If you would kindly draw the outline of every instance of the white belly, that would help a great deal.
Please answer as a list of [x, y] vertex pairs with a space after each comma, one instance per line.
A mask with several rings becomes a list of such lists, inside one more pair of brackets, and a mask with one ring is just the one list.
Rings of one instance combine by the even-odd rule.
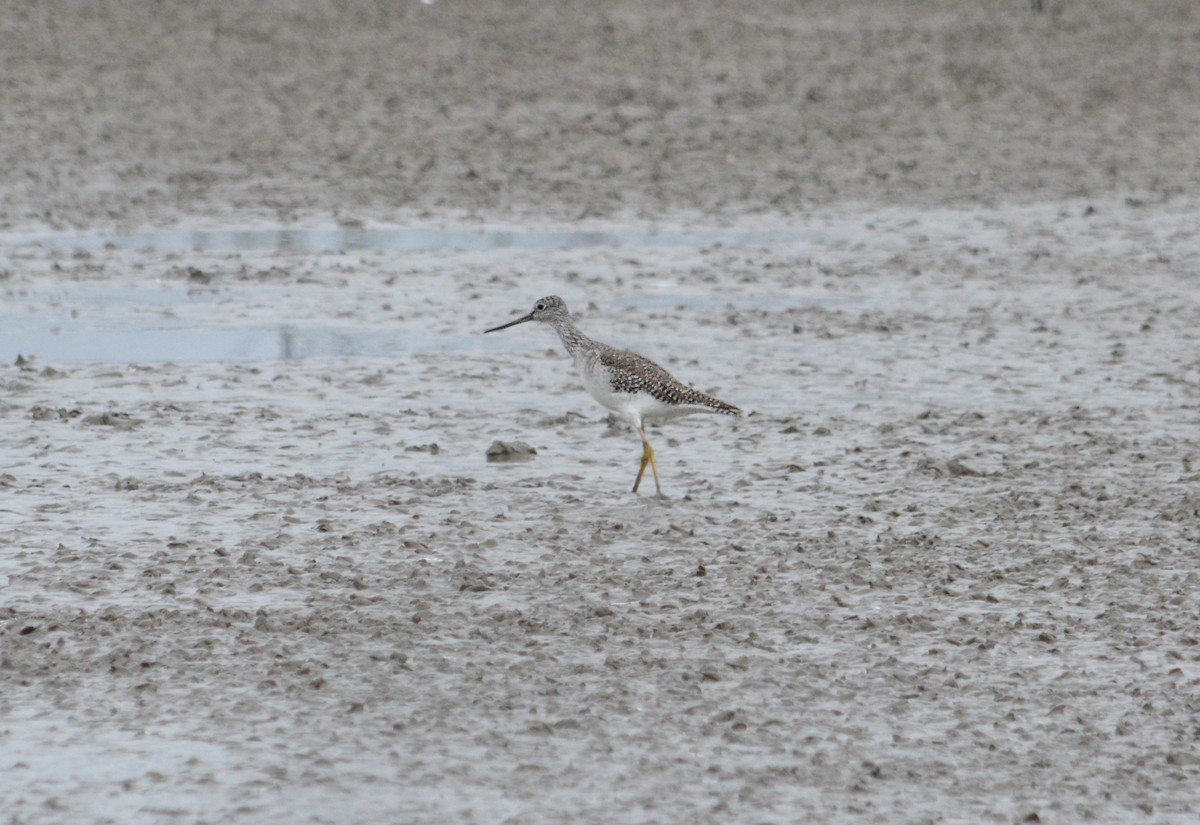
[[576, 357], [575, 361], [577, 369], [589, 394], [599, 403], [605, 407], [627, 417], [635, 426], [639, 426], [643, 419], [662, 421], [702, 410], [690, 407], [680, 407], [667, 404], [644, 392], [632, 393], [617, 393], [612, 390], [611, 384], [604, 372], [591, 372], [582, 357]]
[[624, 413], [629, 412], [629, 403], [634, 396], [624, 393], [618, 394], [613, 392], [609, 380], [601, 373], [594, 373], [588, 369], [585, 360], [581, 355], [574, 359], [577, 370], [580, 375], [589, 394], [602, 405], [611, 410]]

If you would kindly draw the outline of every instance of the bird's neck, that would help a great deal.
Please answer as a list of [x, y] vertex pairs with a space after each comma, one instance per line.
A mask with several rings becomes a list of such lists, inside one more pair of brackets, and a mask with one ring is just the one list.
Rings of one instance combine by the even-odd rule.
[[578, 353], [595, 343], [583, 333], [569, 320], [564, 319], [555, 323], [554, 327], [568, 353], [574, 358]]

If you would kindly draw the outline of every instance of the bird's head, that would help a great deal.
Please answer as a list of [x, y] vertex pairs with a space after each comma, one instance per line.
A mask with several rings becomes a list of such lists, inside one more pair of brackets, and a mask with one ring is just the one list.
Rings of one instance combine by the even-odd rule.
[[523, 323], [531, 321], [554, 322], [558, 320], [569, 319], [569, 312], [564, 301], [559, 296], [549, 296], [538, 299], [535, 303], [532, 311], [528, 314], [509, 322], [485, 331], [487, 333], [502, 330]]

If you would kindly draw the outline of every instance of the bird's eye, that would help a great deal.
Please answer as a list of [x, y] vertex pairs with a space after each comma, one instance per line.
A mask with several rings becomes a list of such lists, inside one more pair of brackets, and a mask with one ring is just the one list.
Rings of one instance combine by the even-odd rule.
[[546, 309], [546, 305], [542, 302], [538, 302], [535, 306], [535, 311], [543, 311]]

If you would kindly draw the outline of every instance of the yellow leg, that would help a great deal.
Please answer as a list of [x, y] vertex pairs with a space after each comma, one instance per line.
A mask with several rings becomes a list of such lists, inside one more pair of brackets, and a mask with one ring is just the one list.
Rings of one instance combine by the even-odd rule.
[[633, 488], [633, 492], [637, 493], [639, 486], [644, 474], [647, 464], [651, 466], [655, 481], [657, 495], [662, 496], [661, 486], [654, 451], [647, 438], [644, 429], [639, 430], [643, 443], [643, 454], [639, 470]]
[[641, 481], [646, 467], [649, 461], [650, 452], [647, 451], [650, 449], [648, 443], [644, 442], [643, 445], [643, 454], [638, 472], [632, 492], [637, 493]]
[[650, 465], [654, 476], [656, 487], [656, 494], [661, 497], [663, 495], [656, 463], [655, 454], [651, 446], [649, 455]]

